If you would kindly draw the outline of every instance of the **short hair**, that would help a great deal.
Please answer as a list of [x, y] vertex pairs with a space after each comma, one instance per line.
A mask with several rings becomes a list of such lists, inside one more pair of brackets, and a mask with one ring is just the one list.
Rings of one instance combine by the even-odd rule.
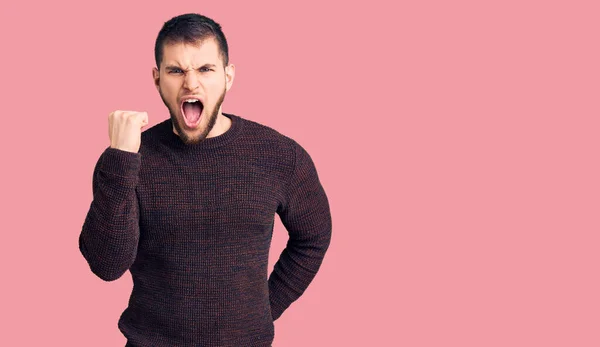
[[224, 34], [220, 25], [210, 18], [196, 13], [187, 13], [171, 18], [169, 21], [165, 22], [158, 35], [155, 44], [155, 59], [158, 70], [163, 59], [164, 47], [166, 44], [179, 43], [185, 43], [194, 44], [209, 38], [213, 38], [217, 41], [221, 58], [225, 67], [229, 62], [228, 45]]

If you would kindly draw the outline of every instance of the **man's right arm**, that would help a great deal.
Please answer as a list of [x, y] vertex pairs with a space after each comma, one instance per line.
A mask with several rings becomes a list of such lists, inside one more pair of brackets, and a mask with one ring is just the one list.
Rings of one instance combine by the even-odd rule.
[[140, 235], [139, 224], [139, 209], [136, 191], [141, 163], [141, 154], [108, 147], [101, 155], [95, 167], [93, 175], [93, 198], [79, 237], [79, 249], [89, 265], [92, 272], [105, 281], [112, 281], [121, 277], [130, 267], [136, 258], [138, 243]]

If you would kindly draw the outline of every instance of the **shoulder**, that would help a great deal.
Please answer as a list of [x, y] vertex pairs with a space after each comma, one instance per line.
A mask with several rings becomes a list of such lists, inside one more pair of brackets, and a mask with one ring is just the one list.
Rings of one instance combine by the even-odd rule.
[[268, 125], [263, 124], [256, 121], [243, 118], [244, 126], [244, 132], [247, 140], [269, 151], [276, 151], [285, 152], [285, 154], [293, 158], [299, 150], [302, 151], [304, 150], [300, 144], [294, 139], [281, 131], [274, 128]]
[[170, 125], [170, 119], [166, 119], [154, 125], [143, 130], [142, 129], [141, 138], [143, 142], [151, 141], [155, 139], [159, 138], [159, 136], [165, 129], [167, 127]]
[[298, 141], [287, 134], [270, 126], [248, 119], [244, 119], [244, 139], [243, 143], [249, 144], [252, 149], [252, 155], [259, 157], [261, 161], [269, 162], [269, 168], [281, 170], [288, 181], [293, 174], [299, 170], [304, 171], [308, 168], [310, 169], [314, 164], [311, 157], [303, 145]]
[[141, 135], [140, 153], [144, 153], [149, 154], [155, 151], [160, 147], [160, 143], [164, 142], [166, 130], [167, 131], [171, 130], [171, 122], [169, 118], [153, 125], [142, 130]]

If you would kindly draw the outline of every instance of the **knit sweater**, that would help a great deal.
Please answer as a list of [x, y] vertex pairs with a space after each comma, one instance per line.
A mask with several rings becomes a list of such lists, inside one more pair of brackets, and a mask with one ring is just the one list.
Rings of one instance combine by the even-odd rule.
[[[79, 249], [94, 274], [105, 281], [117, 280], [129, 269], [134, 283], [128, 304], [118, 320], [118, 327], [127, 339], [127, 346], [225, 346], [248, 347], [271, 346], [274, 336], [274, 322], [308, 287], [321, 265], [330, 243], [332, 225], [328, 200], [311, 157], [296, 141], [264, 125], [232, 114], [223, 114], [233, 122], [226, 132], [197, 144], [187, 145], [172, 131], [172, 120], [168, 119], [142, 132], [139, 152], [133, 153], [109, 147], [104, 150], [94, 168], [92, 186], [93, 198], [79, 237]], [[290, 238], [269, 276], [267, 267], [275, 215], [277, 213]]]

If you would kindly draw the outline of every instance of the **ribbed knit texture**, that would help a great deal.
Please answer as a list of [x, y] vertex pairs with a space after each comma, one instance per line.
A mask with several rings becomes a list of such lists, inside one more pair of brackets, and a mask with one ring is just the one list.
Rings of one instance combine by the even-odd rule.
[[[79, 238], [79, 248], [94, 274], [106, 281], [117, 280], [129, 269], [134, 282], [128, 306], [119, 318], [118, 327], [128, 340], [128, 346], [227, 346], [246, 347], [271, 346], [274, 336], [274, 322], [308, 287], [321, 265], [330, 243], [332, 225], [328, 200], [310, 156], [297, 142], [264, 125], [230, 114], [223, 114], [232, 120], [231, 127], [223, 134], [194, 145], [187, 145], [172, 131], [172, 121], [168, 119], [142, 132], [139, 154], [107, 147], [100, 157], [93, 171], [93, 199]], [[279, 216], [289, 235], [289, 240], [269, 277], [267, 267], [275, 214]]]

